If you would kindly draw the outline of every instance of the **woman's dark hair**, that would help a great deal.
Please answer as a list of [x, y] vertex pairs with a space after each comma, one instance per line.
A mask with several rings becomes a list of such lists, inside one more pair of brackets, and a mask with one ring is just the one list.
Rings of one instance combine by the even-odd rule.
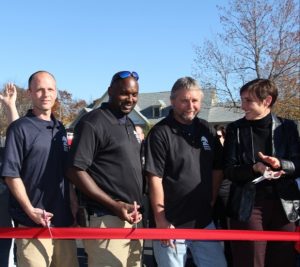
[[272, 101], [270, 105], [271, 108], [276, 101], [278, 96], [278, 91], [276, 86], [274, 82], [268, 79], [256, 79], [247, 83], [241, 87], [240, 91], [240, 95], [245, 91], [247, 91], [251, 94], [256, 96], [260, 101], [262, 101], [267, 98], [268, 94], [272, 97]]

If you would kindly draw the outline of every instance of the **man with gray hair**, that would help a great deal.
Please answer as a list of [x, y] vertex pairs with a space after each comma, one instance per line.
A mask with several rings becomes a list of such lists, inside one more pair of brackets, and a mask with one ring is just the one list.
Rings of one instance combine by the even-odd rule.
[[[146, 164], [145, 169], [148, 176], [150, 199], [157, 228], [194, 228], [215, 229], [211, 215], [213, 199], [213, 185], [222, 179], [222, 146], [213, 129], [209, 127], [208, 122], [197, 117], [200, 110], [203, 97], [203, 93], [196, 80], [190, 77], [184, 77], [177, 80], [172, 89], [170, 97], [172, 108], [168, 116], [153, 127], [148, 136], [146, 143]], [[167, 240], [153, 241], [154, 255], [159, 266], [183, 267], [185, 263], [187, 246], [190, 250], [195, 264], [202, 267], [221, 267], [226, 266], [226, 262], [221, 244], [216, 241]]]

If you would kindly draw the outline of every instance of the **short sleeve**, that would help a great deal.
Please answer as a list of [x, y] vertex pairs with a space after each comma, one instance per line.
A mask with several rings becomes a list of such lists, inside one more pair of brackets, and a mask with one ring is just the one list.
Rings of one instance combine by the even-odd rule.
[[75, 128], [74, 135], [69, 155], [68, 163], [69, 167], [76, 167], [80, 169], [85, 170], [92, 164], [94, 158], [97, 140], [95, 129], [91, 123], [87, 121], [80, 121]]
[[145, 168], [146, 172], [150, 173], [154, 175], [162, 178], [164, 174], [165, 167], [167, 154], [167, 146], [168, 142], [164, 136], [162, 131], [158, 128], [153, 128], [150, 132], [146, 140], [145, 153], [145, 161], [146, 159]]
[[1, 177], [21, 177], [21, 169], [24, 156], [24, 138], [21, 133], [20, 129], [13, 124], [11, 124], [7, 131], [3, 161]]

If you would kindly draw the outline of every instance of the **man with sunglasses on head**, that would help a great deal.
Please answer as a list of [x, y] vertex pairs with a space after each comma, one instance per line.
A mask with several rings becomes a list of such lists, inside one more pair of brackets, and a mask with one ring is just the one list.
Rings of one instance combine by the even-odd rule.
[[[67, 174], [69, 178], [81, 192], [88, 216], [89, 226], [103, 228], [131, 228], [141, 221], [142, 216], [139, 210], [142, 199], [142, 174], [140, 154], [140, 144], [135, 132], [135, 127], [128, 115], [134, 108], [137, 102], [139, 89], [137, 72], [122, 71], [115, 74], [108, 89], [109, 101], [102, 104], [100, 108], [94, 110], [84, 116], [76, 126], [70, 156], [70, 167]], [[142, 244], [141, 240], [126, 240], [107, 239], [103, 240], [84, 240], [84, 246], [88, 256], [88, 267], [94, 267], [109, 266], [113, 267], [140, 266]]]

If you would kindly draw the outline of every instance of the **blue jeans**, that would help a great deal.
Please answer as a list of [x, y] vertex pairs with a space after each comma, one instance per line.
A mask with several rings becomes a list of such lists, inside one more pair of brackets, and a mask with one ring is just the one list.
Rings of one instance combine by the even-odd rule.
[[[194, 263], [199, 267], [226, 267], [227, 265], [222, 246], [221, 242], [217, 241], [177, 240], [175, 242], [176, 249], [164, 246], [160, 241], [153, 241], [153, 247], [155, 258], [159, 267], [184, 267], [185, 265], [187, 254], [187, 248], [189, 248], [193, 258]], [[203, 229], [215, 229], [214, 223], [212, 221], [209, 225]]]

